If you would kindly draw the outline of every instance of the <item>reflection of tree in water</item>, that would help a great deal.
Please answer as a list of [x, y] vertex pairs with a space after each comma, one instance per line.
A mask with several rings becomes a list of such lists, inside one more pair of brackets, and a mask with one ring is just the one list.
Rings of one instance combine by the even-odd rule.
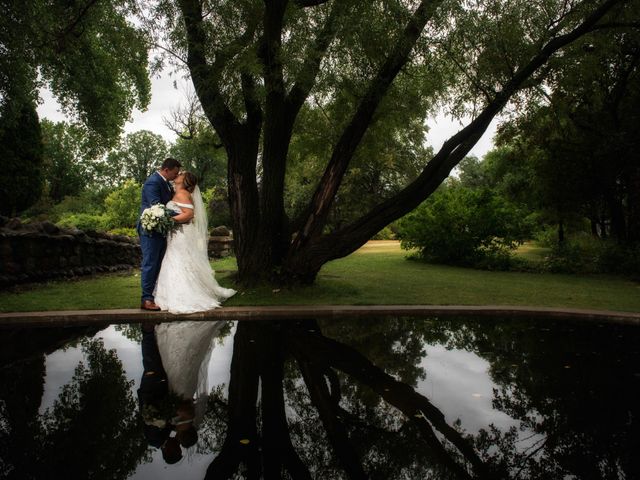
[[[220, 391], [209, 400], [217, 415], [208, 415], [204, 423], [201, 438], [215, 438], [211, 445], [218, 453], [207, 470], [207, 478], [233, 478], [239, 473], [244, 478], [282, 478], [284, 472], [293, 478], [497, 478], [497, 474], [484, 465], [469, 443], [453, 428], [445, 422], [442, 413], [411, 387], [424, 373], [416, 365], [423, 354], [421, 340], [397, 325], [392, 329], [389, 324], [380, 326], [381, 341], [369, 342], [363, 337], [376, 334], [370, 329], [350, 332], [355, 340], [359, 332], [363, 345], [369, 345], [369, 353], [390, 369], [402, 382], [382, 370], [355, 349], [322, 335], [316, 322], [301, 322], [294, 326], [290, 324], [240, 322], [235, 336], [228, 402], [221, 398]], [[227, 425], [218, 421], [226, 405]], [[255, 411], [260, 388], [260, 417]]]
[[519, 420], [523, 429], [534, 433], [526, 450], [517, 444], [518, 432], [514, 429], [505, 433], [492, 428], [476, 436], [477, 447], [487, 456], [492, 449], [497, 460], [509, 465], [512, 473], [520, 478], [555, 479], [573, 475], [577, 478], [598, 479], [640, 478], [640, 465], [636, 453], [640, 438], [640, 429], [636, 420], [640, 417], [638, 362], [640, 333], [637, 327], [617, 325], [572, 325], [565, 322], [532, 322], [501, 319], [463, 322], [449, 321], [434, 322], [428, 326], [428, 339], [440, 341], [449, 348], [458, 348], [474, 352], [490, 363], [490, 375], [499, 387], [494, 393], [493, 407]]
[[[604, 328], [547, 324], [541, 328], [532, 322], [508, 320], [429, 321], [409, 319], [364, 320], [358, 321], [301, 322], [294, 326], [290, 324], [240, 322], [235, 338], [229, 398], [225, 400], [222, 387], [212, 394], [201, 438], [215, 455], [206, 478], [327, 478], [521, 478], [525, 479], [590, 478], [640, 478], [637, 459], [631, 458], [640, 439], [636, 420], [640, 413], [636, 396], [639, 334], [633, 329], [608, 325]], [[448, 425], [439, 411], [412, 388], [429, 374], [419, 366], [429, 343], [473, 352], [490, 363], [490, 376], [497, 385], [493, 406], [521, 422], [521, 430], [501, 431], [491, 425], [473, 436], [464, 433], [461, 427]]]
[[[63, 386], [60, 394], [54, 405], [38, 417], [38, 411], [44, 378], [44, 356], [39, 357], [36, 370], [25, 364], [24, 371], [12, 369], [10, 378], [22, 382], [39, 383], [32, 388], [3, 389], [2, 398], [12, 409], [8, 413], [12, 421], [11, 429], [3, 437], [2, 445], [18, 443], [23, 449], [21, 453], [3, 449], [2, 455], [12, 467], [9, 471], [4, 470], [6, 477], [19, 479], [70, 478], [107, 478], [112, 479], [127, 478], [144, 458], [147, 449], [146, 444], [141, 436], [136, 404], [131, 393], [131, 382], [127, 381], [122, 365], [115, 352], [105, 350], [102, 341], [97, 339], [85, 339], [81, 344], [87, 361], [79, 364], [70, 383]], [[23, 438], [31, 438], [28, 443]], [[21, 401], [29, 404], [20, 405]]]

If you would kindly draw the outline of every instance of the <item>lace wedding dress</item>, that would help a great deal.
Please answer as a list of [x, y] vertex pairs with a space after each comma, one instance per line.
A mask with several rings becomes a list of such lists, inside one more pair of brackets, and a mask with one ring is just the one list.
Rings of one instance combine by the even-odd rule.
[[215, 279], [209, 260], [207, 251], [208, 241], [208, 234], [206, 214], [199, 189], [196, 187], [192, 195], [194, 205], [170, 201], [166, 207], [180, 213], [180, 207], [194, 209], [194, 217], [192, 221], [182, 225], [167, 237], [167, 248], [163, 259], [154, 294], [155, 302], [163, 310], [167, 310], [172, 313], [191, 313], [204, 311], [219, 307], [221, 302], [234, 295], [236, 291], [232, 289], [221, 287]]
[[225, 324], [225, 321], [184, 321], [163, 323], [155, 327], [156, 337], [158, 348], [167, 377], [169, 389], [183, 399], [187, 400], [196, 398], [207, 394], [207, 376], [208, 365], [215, 338]]

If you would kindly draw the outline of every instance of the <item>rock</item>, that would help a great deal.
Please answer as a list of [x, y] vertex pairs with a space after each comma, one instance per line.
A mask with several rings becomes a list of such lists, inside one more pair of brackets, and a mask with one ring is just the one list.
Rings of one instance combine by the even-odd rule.
[[22, 228], [23, 226], [22, 222], [17, 218], [12, 218], [6, 222], [5, 227], [6, 228], [10, 229], [15, 230]]
[[231, 232], [226, 226], [222, 225], [223, 226], [218, 226], [212, 229], [210, 233], [211, 236], [230, 236]]
[[48, 221], [44, 221], [40, 223], [40, 230], [48, 234], [56, 234], [60, 232], [60, 228], [51, 222]]

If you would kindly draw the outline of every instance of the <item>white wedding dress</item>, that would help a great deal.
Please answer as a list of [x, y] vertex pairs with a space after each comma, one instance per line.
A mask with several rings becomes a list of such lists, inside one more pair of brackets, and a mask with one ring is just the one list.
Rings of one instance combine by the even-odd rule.
[[192, 195], [194, 205], [170, 201], [166, 207], [180, 213], [180, 207], [194, 209], [194, 217], [192, 221], [182, 225], [167, 237], [167, 248], [163, 259], [154, 294], [155, 303], [163, 310], [178, 314], [200, 312], [220, 307], [220, 303], [233, 295], [237, 292], [232, 289], [221, 287], [215, 279], [208, 257], [208, 232], [206, 214], [199, 189], [197, 185]]
[[163, 323], [155, 327], [156, 339], [163, 366], [167, 376], [168, 388], [184, 400], [193, 400], [195, 416], [193, 422], [195, 426], [199, 425], [205, 413], [209, 391], [208, 378], [208, 367], [215, 339], [226, 322], [222, 321], [184, 321]]

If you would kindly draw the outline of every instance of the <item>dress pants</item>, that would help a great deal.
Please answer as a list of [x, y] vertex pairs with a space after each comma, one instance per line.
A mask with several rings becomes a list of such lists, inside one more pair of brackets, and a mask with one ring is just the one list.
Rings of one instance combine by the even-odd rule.
[[148, 235], [140, 234], [140, 244], [142, 252], [141, 282], [142, 292], [142, 301], [155, 299], [153, 294], [159, 273], [163, 257], [166, 250], [167, 242], [166, 237], [159, 235]]

